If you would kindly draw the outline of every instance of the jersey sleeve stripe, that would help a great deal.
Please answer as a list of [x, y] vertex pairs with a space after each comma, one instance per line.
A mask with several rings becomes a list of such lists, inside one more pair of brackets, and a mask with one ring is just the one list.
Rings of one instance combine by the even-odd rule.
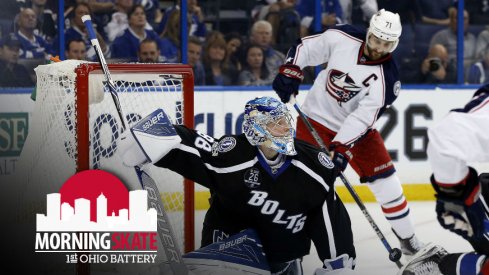
[[298, 168], [302, 170], [307, 174], [313, 178], [321, 184], [325, 189], [325, 190], [329, 192], [329, 187], [326, 183], [322, 177], [309, 168], [303, 163], [295, 159], [293, 161], [292, 159], [292, 164]]
[[[223, 174], [226, 173], [231, 173], [245, 169], [251, 167], [257, 162], [258, 162], [258, 158], [256, 156], [255, 158], [251, 160], [237, 165], [226, 167], [216, 167], [206, 162], [204, 162], [204, 164], [207, 168], [208, 169], [217, 173]], [[180, 144], [180, 145], [177, 149], [193, 154], [197, 156], [202, 159], [201, 156], [200, 152], [196, 149], [192, 147], [182, 144]]]
[[201, 157], [200, 152], [196, 149], [192, 147], [182, 144], [181, 143], [179, 147], [176, 148], [185, 152], [187, 152], [193, 154], [199, 157], [200, 159]]
[[258, 158], [256, 156], [255, 158], [249, 161], [236, 165], [228, 167], [215, 167], [207, 163], [205, 163], [205, 165], [208, 169], [220, 174], [231, 173], [245, 169], [253, 166], [258, 162]]

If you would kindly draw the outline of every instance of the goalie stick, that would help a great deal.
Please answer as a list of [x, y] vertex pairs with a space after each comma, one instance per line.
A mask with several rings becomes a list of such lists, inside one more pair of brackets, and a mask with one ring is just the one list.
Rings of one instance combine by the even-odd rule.
[[[399, 261], [403, 253], [397, 248], [392, 248], [378, 226], [369, 213], [367, 209], [362, 201], [347, 179], [341, 171], [339, 177], [342, 181], [359, 207], [379, 238], [389, 254], [389, 258], [393, 263], [394, 261], [399, 269], [403, 266]], [[297, 104], [295, 97], [291, 95], [289, 103], [292, 104], [302, 120], [305, 124], [309, 131], [312, 135], [319, 146], [321, 150], [329, 155], [329, 152], [323, 141], [319, 136], [317, 132], [307, 118], [307, 117], [301, 110]]]
[[[160, 197], [160, 193], [153, 179], [140, 167], [136, 165], [135, 170], [142, 187], [148, 192], [148, 202], [151, 206], [156, 208], [158, 216], [157, 229], [158, 235], [171, 269], [175, 275], [184, 275], [189, 274], [187, 267], [184, 263], [172, 228]], [[82, 18], [87, 30], [89, 38], [98, 58], [101, 67], [106, 79], [107, 84], [120, 119], [122, 124], [122, 133], [127, 130], [129, 125], [124, 115], [123, 114], [116, 88], [100, 46], [93, 27], [90, 15], [84, 15]]]

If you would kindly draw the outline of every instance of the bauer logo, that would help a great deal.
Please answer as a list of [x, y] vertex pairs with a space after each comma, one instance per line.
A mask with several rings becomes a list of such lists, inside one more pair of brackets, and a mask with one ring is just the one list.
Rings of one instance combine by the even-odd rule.
[[23, 147], [28, 131], [28, 113], [0, 113], [0, 157], [8, 157], [19, 156]]
[[170, 123], [171, 120], [167, 117], [162, 109], [158, 109], [146, 117], [142, 119], [142, 120], [132, 127], [134, 131], [138, 131], [147, 133], [158, 136], [170, 136], [177, 135], [173, 127]]
[[[154, 263], [157, 255], [157, 211], [153, 208], [148, 208], [148, 198], [146, 190], [128, 191], [122, 182], [112, 174], [101, 170], [88, 170], [76, 174], [67, 180], [58, 193], [47, 194], [46, 205], [46, 214], [38, 213], [36, 217], [36, 226], [35, 251], [44, 253], [53, 252], [64, 254], [66, 263]], [[86, 251], [91, 254], [79, 254]]]

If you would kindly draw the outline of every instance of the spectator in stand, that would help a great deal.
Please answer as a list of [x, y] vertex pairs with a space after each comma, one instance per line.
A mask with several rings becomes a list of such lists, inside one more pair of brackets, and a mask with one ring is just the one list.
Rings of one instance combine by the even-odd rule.
[[[116, 0], [115, 4], [116, 4], [115, 8], [116, 12], [112, 13], [111, 20], [104, 28], [107, 35], [108, 42], [111, 43], [119, 36], [123, 34], [125, 30], [128, 26], [128, 13], [134, 5], [134, 0]], [[145, 28], [147, 30], [153, 30], [152, 26], [147, 21]]]
[[489, 47], [489, 28], [484, 29], [486, 30], [481, 31], [478, 35], [476, 42], [476, 58], [479, 59], [483, 58], [483, 53], [485, 49]]
[[[455, 62], [457, 53], [457, 9], [453, 7], [449, 9], [449, 16], [450, 22], [448, 27], [435, 33], [430, 42], [430, 48], [436, 44], [440, 44], [446, 47], [447, 49], [450, 62]], [[469, 16], [468, 12], [464, 9], [464, 68], [468, 68], [475, 60], [476, 41], [476, 37], [471, 33], [467, 31], [469, 23]]]
[[[167, 29], [163, 36], [161, 40], [162, 55], [165, 63], [174, 63], [179, 62], [181, 40], [180, 39], [180, 12], [172, 12], [169, 17], [167, 24]], [[190, 19], [186, 22], [190, 25]], [[189, 35], [189, 29], [187, 33]]]
[[17, 36], [22, 45], [21, 47], [20, 58], [48, 58], [52, 52], [51, 46], [41, 36], [34, 34], [37, 26], [37, 17], [34, 11], [30, 8], [24, 8], [19, 14], [17, 23], [18, 27], [18, 31], [16, 33]]
[[256, 17], [257, 20], [268, 20], [272, 25], [272, 43], [279, 51], [285, 51], [300, 37], [301, 25], [301, 18], [295, 7], [297, 0], [284, 0], [280, 1], [277, 1], [268, 5], [261, 6]]
[[66, 59], [85, 60], [87, 60], [87, 55], [85, 42], [80, 38], [75, 38], [77, 39], [70, 40], [66, 42], [65, 53]]
[[377, 0], [339, 0], [340, 6], [342, 7], [343, 19], [343, 23], [347, 24], [362, 25], [368, 26], [370, 19], [378, 10]]
[[47, 41], [50, 45], [53, 41], [53, 40], [56, 35], [56, 24], [54, 19], [55, 15], [52, 10], [46, 8], [47, 0], [32, 0], [32, 8], [35, 13], [37, 17], [37, 23], [36, 28], [37, 34]]
[[[338, 0], [321, 0], [321, 11], [322, 16], [321, 20], [322, 30], [326, 28], [343, 22], [343, 10]], [[296, 9], [300, 15], [301, 19], [301, 37], [307, 36], [313, 33], [313, 28], [314, 6], [315, 5], [314, 1], [303, 0], [299, 0], [296, 6]]]
[[435, 44], [429, 49], [428, 56], [422, 61], [420, 71], [414, 72], [413, 76], [406, 75], [404, 79], [406, 83], [435, 84], [445, 83], [456, 83], [457, 79], [457, 75], [455, 63], [449, 60], [447, 49], [441, 44]]
[[466, 0], [464, 1], [465, 9], [469, 12], [470, 16], [470, 24], [473, 25], [489, 25], [489, 0]]
[[399, 14], [401, 18], [402, 25], [409, 24], [413, 25], [420, 20], [420, 12], [418, 8], [417, 2], [413, 0], [377, 0], [378, 6], [379, 9], [383, 9], [391, 11]]
[[[87, 54], [87, 59], [93, 61], [97, 59], [96, 54], [92, 46], [88, 37], [87, 31], [83, 22], [81, 19], [82, 16], [91, 14], [90, 6], [85, 2], [81, 2], [76, 4], [73, 10], [73, 14], [71, 20], [70, 26], [65, 32], [65, 41], [75, 40], [76, 39], [82, 39], [85, 43]], [[110, 49], [101, 35], [95, 29], [97, 38], [100, 44], [102, 50], [105, 56], [110, 56]]]
[[155, 26], [155, 19], [157, 15], [160, 11], [160, 0], [135, 0], [134, 4], [139, 4], [143, 6], [144, 7], [147, 20], [148, 23], [154, 30]]
[[439, 0], [435, 1], [431, 0], [417, 0], [418, 6], [419, 4], [418, 10], [420, 11], [421, 21], [419, 22], [426, 24], [441, 25], [448, 26], [450, 21], [449, 18], [449, 10], [452, 5], [453, 0]]
[[107, 35], [107, 39], [109, 43], [113, 43], [114, 39], [123, 34], [124, 30], [128, 27], [128, 13], [134, 5], [134, 0], [116, 0], [115, 5], [115, 12], [111, 14], [111, 19], [104, 28]]
[[232, 70], [226, 66], [225, 58], [226, 54], [226, 42], [222, 33], [215, 31], [210, 33], [206, 41], [204, 49], [203, 61], [206, 79], [205, 81], [205, 85], [218, 85], [222, 86], [229, 85], [234, 85], [236, 82], [238, 73]]
[[133, 61], [137, 60], [137, 54], [139, 47], [140, 42], [147, 38], [152, 39], [160, 43], [161, 43], [160, 39], [157, 33], [151, 30], [146, 30], [145, 28], [147, 23], [145, 14], [144, 7], [140, 5], [134, 5], [128, 13], [128, 27], [121, 36], [117, 37], [114, 41], [111, 47], [112, 58], [125, 58]]
[[238, 85], [250, 86], [254, 86], [271, 85], [273, 80], [274, 75], [271, 75], [266, 66], [265, 59], [264, 50], [260, 46], [251, 44], [244, 50], [243, 70], [240, 72], [238, 80]]
[[[0, 18], [2, 21], [9, 22], [9, 23], [13, 22], [15, 17], [21, 10], [22, 9], [27, 7], [27, 4], [25, 0], [2, 0], [1, 5], [3, 6], [0, 10]], [[11, 31], [13, 31], [13, 23], [12, 26]]]
[[[206, 37], [207, 33], [206, 27], [204, 21], [205, 17], [201, 8], [198, 4], [198, 0], [187, 0], [187, 11], [190, 18], [189, 31], [189, 35], [195, 36], [204, 41]], [[159, 24], [155, 29], [156, 32], [160, 34], [160, 36], [165, 36], [165, 34], [169, 29], [167, 26], [172, 14], [175, 12], [179, 13], [180, 7], [180, 0], [178, 0], [176, 5], [169, 8], [164, 12], [162, 20]]]
[[232, 68], [237, 71], [241, 71], [242, 66], [240, 60], [241, 47], [243, 44], [243, 40], [241, 35], [237, 32], [230, 32], [225, 35], [226, 45], [226, 63]]
[[92, 14], [93, 14], [92, 19], [94, 26], [99, 34], [107, 41], [108, 39], [107, 35], [104, 28], [108, 23], [111, 19], [111, 15], [115, 10], [115, 0], [76, 0], [78, 2], [82, 1], [87, 2], [90, 7]]
[[201, 60], [202, 50], [202, 43], [200, 39], [191, 35], [188, 39], [187, 53], [188, 59], [188, 64], [193, 67], [194, 79], [194, 85], [205, 85], [205, 71]]
[[483, 56], [481, 60], [472, 65], [469, 70], [468, 77], [468, 83], [473, 84], [489, 84], [489, 47], [486, 47], [483, 52]]
[[0, 55], [0, 87], [29, 87], [34, 86], [34, 81], [31, 79], [30, 74], [25, 67], [17, 63], [19, 58], [19, 52], [21, 47], [21, 43], [16, 35], [12, 33], [3, 38], [1, 42]]
[[249, 41], [251, 44], [255, 44], [259, 46], [264, 50], [265, 54], [266, 64], [270, 74], [274, 75], [278, 73], [278, 69], [283, 63], [285, 59], [285, 55], [279, 51], [273, 48], [271, 44], [272, 40], [272, 36], [273, 30], [272, 25], [268, 21], [262, 20], [258, 20], [253, 24], [251, 28]]
[[138, 62], [143, 63], [159, 63], [160, 61], [160, 51], [159, 47], [158, 42], [152, 39], [145, 39], [140, 43], [137, 55], [138, 55]]

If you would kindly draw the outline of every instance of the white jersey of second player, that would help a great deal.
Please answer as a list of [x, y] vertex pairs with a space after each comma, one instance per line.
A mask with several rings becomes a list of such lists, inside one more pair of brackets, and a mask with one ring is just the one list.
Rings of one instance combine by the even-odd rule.
[[400, 84], [397, 66], [389, 54], [379, 60], [372, 61], [363, 55], [366, 33], [348, 25], [340, 25], [329, 29], [321, 34], [303, 38], [302, 43], [291, 49], [288, 54], [287, 63], [291, 63], [303, 68], [307, 66], [314, 66], [327, 63], [327, 67], [319, 73], [302, 106], [303, 112], [311, 118], [337, 133], [334, 140], [346, 145], [350, 145], [365, 134], [374, 124], [380, 115], [392, 104], [399, 94], [400, 90]]
[[468, 175], [468, 163], [475, 162], [489, 162], [489, 85], [486, 85], [477, 91], [473, 98], [468, 102], [464, 108], [453, 110], [443, 119], [431, 127], [428, 132], [429, 141], [427, 149], [428, 158], [430, 162], [435, 177], [438, 182], [446, 184], [456, 184], [463, 180]]

